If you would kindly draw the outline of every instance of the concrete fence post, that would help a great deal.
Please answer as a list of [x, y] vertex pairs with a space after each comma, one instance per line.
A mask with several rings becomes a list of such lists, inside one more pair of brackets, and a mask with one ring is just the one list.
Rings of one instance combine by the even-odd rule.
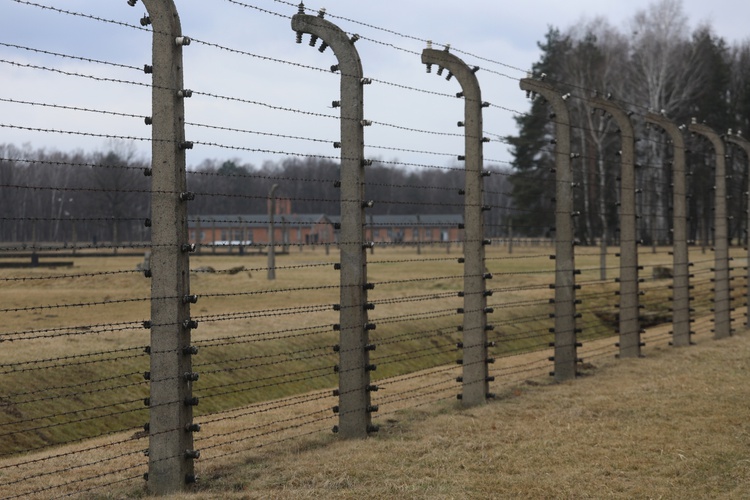
[[672, 182], [673, 192], [673, 276], [672, 309], [673, 337], [672, 344], [677, 347], [690, 345], [690, 303], [689, 280], [689, 257], [687, 241], [687, 197], [685, 141], [682, 132], [678, 126], [663, 115], [650, 112], [645, 117], [646, 122], [661, 127], [669, 136], [673, 145], [673, 161], [672, 166], [673, 178]]
[[714, 249], [715, 253], [714, 280], [714, 338], [719, 339], [731, 336], [731, 311], [729, 277], [728, 224], [727, 215], [726, 151], [725, 142], [712, 128], [702, 124], [698, 124], [695, 118], [689, 126], [690, 132], [707, 138], [713, 146], [715, 151], [715, 180], [714, 191], [715, 195], [714, 218]]
[[[746, 307], [745, 318], [746, 316], [745, 326], [750, 325], [750, 203], [747, 206], [745, 234], [745, 239], [748, 253], [747, 258], [747, 264], [745, 269], [747, 273], [746, 300]], [[739, 146], [745, 152], [748, 163], [748, 167], [750, 170], [750, 141], [742, 137], [738, 134], [734, 134], [730, 129], [725, 137], [726, 141]], [[750, 174], [748, 175], [748, 186], [745, 186], [745, 195], [750, 202]]]
[[189, 253], [195, 248], [188, 241], [188, 203], [194, 196], [186, 190], [185, 150], [193, 146], [184, 137], [184, 99], [191, 93], [183, 88], [182, 49], [190, 40], [182, 35], [178, 13], [172, 0], [143, 0], [148, 13], [146, 21], [154, 26], [152, 65], [146, 69], [153, 73], [152, 109], [152, 134], [151, 261], [152, 289], [150, 330], [150, 396], [147, 402], [150, 408], [148, 489], [153, 494], [161, 495], [178, 493], [195, 480], [193, 462], [200, 454], [193, 449], [193, 432], [198, 428], [192, 423], [193, 406], [198, 403], [192, 395], [192, 383], [198, 376], [192, 372], [191, 356], [196, 353], [191, 343], [191, 330], [198, 325], [190, 318], [190, 305], [197, 298], [190, 294]]
[[312, 35], [310, 45], [314, 47], [318, 39], [322, 40], [319, 50], [323, 51], [330, 46], [339, 63], [331, 68], [341, 72], [341, 101], [333, 104], [341, 107], [341, 190], [340, 265], [340, 324], [336, 326], [340, 331], [338, 372], [339, 376], [339, 405], [334, 410], [339, 412], [339, 425], [336, 429], [343, 438], [363, 438], [376, 429], [371, 423], [371, 413], [378, 410], [371, 403], [370, 392], [376, 388], [370, 384], [370, 372], [376, 368], [369, 362], [369, 354], [373, 347], [369, 342], [369, 330], [376, 326], [368, 322], [367, 290], [372, 286], [367, 282], [366, 263], [366, 249], [372, 245], [365, 243], [365, 209], [372, 204], [364, 201], [364, 127], [369, 123], [363, 119], [363, 86], [370, 81], [363, 78], [361, 61], [354, 45], [358, 36], [350, 37], [337, 26], [323, 19], [325, 10], [321, 10], [318, 16], [304, 15], [304, 7], [300, 3], [300, 12], [292, 17], [292, 28], [297, 34], [297, 42], [301, 43], [303, 33]]
[[465, 130], [465, 203], [464, 226], [465, 230], [464, 251], [464, 289], [462, 293], [464, 298], [463, 323], [462, 394], [458, 396], [466, 407], [486, 402], [489, 392], [487, 325], [487, 315], [490, 310], [487, 306], [486, 280], [492, 277], [485, 269], [485, 245], [491, 241], [484, 239], [484, 225], [483, 184], [485, 173], [483, 169], [483, 144], [482, 109], [485, 105], [481, 99], [481, 90], [475, 73], [479, 68], [471, 68], [463, 61], [446, 50], [435, 50], [429, 46], [422, 51], [421, 59], [429, 73], [433, 65], [438, 66], [437, 74], [441, 75], [446, 69], [448, 81], [455, 76], [463, 91], [457, 95], [465, 100], [465, 118], [461, 124]]
[[275, 280], [276, 277], [275, 272], [275, 223], [276, 199], [276, 191], [278, 188], [278, 184], [273, 184], [269, 192], [269, 243], [267, 259], [267, 280]]
[[600, 109], [608, 113], [614, 118], [620, 129], [621, 142], [620, 209], [620, 254], [619, 350], [619, 355], [623, 358], [640, 356], [642, 344], [640, 339], [641, 331], [639, 319], [639, 272], [636, 227], [636, 196], [634, 150], [635, 139], [633, 127], [628, 113], [613, 101], [599, 97], [593, 97], [590, 103], [593, 108]]
[[551, 118], [556, 124], [555, 166], [556, 183], [555, 198], [556, 202], [555, 219], [555, 263], [555, 306], [554, 377], [558, 382], [576, 378], [577, 356], [577, 345], [575, 275], [573, 209], [573, 174], [571, 166], [570, 120], [569, 111], [566, 101], [552, 84], [527, 78], [520, 81], [520, 88], [533, 94], [539, 94], [549, 102], [554, 111]]

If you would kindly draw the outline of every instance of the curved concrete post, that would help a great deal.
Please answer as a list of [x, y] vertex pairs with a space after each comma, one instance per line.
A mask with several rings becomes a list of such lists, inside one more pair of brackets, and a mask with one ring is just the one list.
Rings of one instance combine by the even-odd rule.
[[375, 409], [370, 403], [370, 370], [375, 369], [369, 362], [369, 340], [368, 329], [374, 327], [367, 322], [367, 289], [364, 194], [364, 149], [363, 90], [362, 65], [353, 40], [337, 26], [323, 19], [324, 10], [317, 16], [303, 15], [304, 9], [300, 6], [300, 13], [293, 16], [291, 25], [301, 43], [301, 33], [311, 34], [313, 47], [319, 37], [322, 41], [321, 50], [329, 45], [338, 60], [341, 76], [341, 186], [340, 271], [340, 297], [339, 394], [339, 434], [346, 438], [362, 438], [375, 429], [371, 424], [371, 412]]
[[664, 129], [669, 136], [673, 144], [674, 161], [672, 166], [673, 174], [673, 299], [672, 307], [673, 315], [673, 346], [690, 346], [690, 304], [689, 281], [689, 258], [687, 240], [687, 193], [685, 159], [685, 143], [683, 135], [678, 126], [663, 115], [650, 112], [645, 117], [646, 122], [656, 125]]
[[184, 107], [183, 76], [182, 47], [190, 42], [182, 36], [178, 13], [172, 0], [143, 0], [151, 23], [154, 27], [152, 65], [153, 70], [152, 113], [152, 223], [151, 230], [152, 252], [151, 256], [152, 292], [151, 308], [149, 460], [148, 489], [153, 494], [161, 495], [180, 492], [187, 484], [195, 481], [193, 459], [198, 455], [193, 450], [192, 406], [197, 403], [192, 397], [192, 377], [191, 350], [191, 329], [197, 325], [190, 319], [189, 280], [189, 253], [192, 249], [188, 242], [187, 202], [193, 197], [186, 190], [185, 150], [192, 146], [184, 138]]
[[443, 68], [449, 71], [447, 78], [455, 77], [461, 86], [465, 104], [465, 214], [464, 263], [463, 352], [462, 401], [465, 407], [485, 402], [489, 394], [489, 384], [487, 346], [487, 304], [485, 260], [483, 212], [483, 140], [481, 91], [475, 73], [464, 61], [445, 50], [423, 49], [421, 59], [430, 72], [432, 65], [439, 65], [441, 74]]
[[556, 382], [576, 378], [577, 354], [574, 241], [573, 212], [573, 175], [571, 163], [570, 118], [567, 103], [552, 84], [527, 78], [520, 81], [521, 90], [541, 94], [553, 108], [556, 127], [556, 180], [555, 265], [556, 269], [555, 280], [555, 336], [554, 375]]
[[[745, 153], [748, 160], [748, 168], [750, 168], [750, 141], [740, 136], [739, 134], [733, 135], [731, 129], [725, 137], [726, 141], [734, 144], [742, 148]], [[747, 282], [747, 298], [746, 296], [747, 307], [745, 315], [747, 319], [744, 326], [750, 325], [750, 239], [747, 240], [748, 256], [746, 270], [748, 271]], [[746, 223], [746, 238], [750, 238], [750, 205], [748, 203]], [[745, 187], [745, 195], [750, 203], [750, 185]]]
[[590, 100], [591, 106], [609, 113], [616, 120], [621, 132], [621, 155], [620, 238], [620, 274], [619, 333], [620, 337], [619, 346], [620, 357], [640, 357], [641, 351], [639, 312], [639, 296], [638, 259], [636, 227], [636, 213], [635, 196], [636, 192], [634, 154], [634, 130], [628, 114], [618, 105], [611, 101], [596, 96]]
[[731, 312], [729, 278], [729, 263], [728, 240], [726, 168], [726, 148], [723, 140], [713, 129], [705, 125], [696, 123], [694, 118], [689, 127], [690, 132], [700, 135], [708, 139], [714, 147], [715, 153], [715, 173], [714, 240], [715, 262], [714, 270], [715, 274], [714, 283], [714, 338], [719, 339], [731, 336]]

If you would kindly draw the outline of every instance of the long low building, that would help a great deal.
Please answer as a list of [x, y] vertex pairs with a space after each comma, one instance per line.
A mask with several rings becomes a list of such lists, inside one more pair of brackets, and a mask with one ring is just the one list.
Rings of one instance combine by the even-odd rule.
[[[457, 242], [463, 239], [463, 216], [454, 214], [432, 215], [367, 215], [365, 222], [365, 239], [378, 243], [443, 242]], [[222, 246], [230, 245], [239, 246], [261, 245], [269, 242], [270, 222], [268, 213], [255, 215], [210, 215], [190, 216], [189, 221], [189, 236], [191, 243]], [[330, 216], [323, 214], [286, 214], [274, 216], [274, 241], [280, 244], [316, 244], [337, 243], [340, 216]]]

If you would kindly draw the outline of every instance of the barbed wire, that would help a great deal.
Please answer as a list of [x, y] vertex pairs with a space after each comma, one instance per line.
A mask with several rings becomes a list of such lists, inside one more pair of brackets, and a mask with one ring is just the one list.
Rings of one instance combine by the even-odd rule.
[[62, 9], [60, 8], [25, 0], [10, 0], [20, 4], [36, 7], [43, 10], [47, 10], [75, 17], [79, 17], [96, 21], [134, 29], [139, 31], [151, 33], [151, 30], [141, 26], [104, 18], [84, 13]]

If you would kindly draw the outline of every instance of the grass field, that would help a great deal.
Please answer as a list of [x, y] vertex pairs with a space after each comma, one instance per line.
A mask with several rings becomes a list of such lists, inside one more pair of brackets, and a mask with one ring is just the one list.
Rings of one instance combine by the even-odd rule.
[[[17, 460], [12, 455], [105, 435], [117, 440], [118, 432], [134, 433], [149, 418], [142, 400], [149, 395], [143, 373], [148, 370], [148, 332], [141, 323], [149, 318], [149, 280], [134, 271], [138, 257], [78, 258], [73, 269], [0, 270], [3, 323], [0, 332], [5, 348], [0, 353], [0, 460]], [[334, 345], [337, 341], [335, 304], [339, 302], [338, 275], [333, 266], [338, 254], [319, 248], [277, 257], [277, 280], [265, 279], [265, 256], [194, 256], [190, 268], [212, 266], [218, 273], [193, 273], [190, 288], [201, 298], [192, 308], [192, 316], [200, 321], [192, 342], [201, 348], [193, 367], [202, 376], [193, 389], [201, 401], [196, 414], [199, 421], [214, 422], [214, 432], [203, 438], [209, 470], [253, 445], [250, 439], [235, 442], [233, 434], [266, 421], [302, 415], [318, 430], [335, 424], [334, 415], [319, 410], [336, 404], [329, 390], [336, 386]], [[393, 419], [409, 427], [409, 418], [399, 411], [435, 412], [431, 405], [446, 407], [460, 389], [455, 383], [457, 351], [460, 298], [462, 266], [457, 262], [458, 250], [426, 246], [419, 257], [413, 248], [379, 248], [368, 259], [368, 281], [376, 284], [368, 299], [376, 305], [369, 318], [377, 325], [370, 338], [379, 347], [372, 357], [378, 368], [372, 377], [387, 390], [373, 396], [382, 409], [377, 417], [386, 430]], [[546, 352], [552, 324], [549, 286], [554, 280], [554, 260], [549, 259], [550, 247], [516, 247], [512, 255], [499, 246], [488, 248], [487, 269], [494, 274], [487, 286], [495, 292], [488, 301], [495, 311], [489, 320], [497, 327], [490, 335], [497, 344], [492, 353], [500, 361], [490, 367], [500, 386], [550, 370]], [[612, 336], [618, 259], [612, 250], [607, 262], [608, 281], [599, 281], [599, 256], [593, 249], [581, 248], [577, 257], [581, 304], [585, 358], [597, 360], [614, 353]], [[671, 264], [666, 248], [653, 253], [644, 248], [641, 255], [644, 314], [655, 324], [669, 320], [669, 280], [651, 280], [650, 267]], [[709, 316], [712, 256], [692, 250], [695, 318]], [[736, 249], [735, 306], [743, 305], [745, 252]], [[307, 393], [292, 409], [274, 402], [260, 409], [263, 402]], [[664, 344], [668, 338], [663, 328], [656, 344]], [[144, 440], [131, 443], [132, 450], [143, 448]], [[240, 265], [246, 270], [232, 274], [225, 272]], [[516, 355], [530, 351], [528, 362]], [[699, 323], [707, 333], [711, 326], [705, 321]], [[132, 459], [133, 467], [146, 462]]]
[[445, 401], [391, 415], [377, 437], [361, 442], [342, 442], [322, 433], [267, 452], [248, 452], [243, 463], [206, 465], [205, 480], [191, 499], [306, 498], [415, 498], [448, 499], [452, 498], [681, 499], [715, 498], [742, 499], [750, 496], [750, 414], [746, 403], [750, 395], [747, 360], [750, 356], [750, 336], [745, 332], [727, 340], [713, 341], [708, 334], [698, 335], [696, 347], [673, 349], [659, 342], [645, 348], [646, 358], [616, 361], [612, 356], [598, 360], [589, 375], [569, 383], [555, 384], [534, 375], [506, 388], [497, 400], [479, 408], [462, 409], [454, 402]]

